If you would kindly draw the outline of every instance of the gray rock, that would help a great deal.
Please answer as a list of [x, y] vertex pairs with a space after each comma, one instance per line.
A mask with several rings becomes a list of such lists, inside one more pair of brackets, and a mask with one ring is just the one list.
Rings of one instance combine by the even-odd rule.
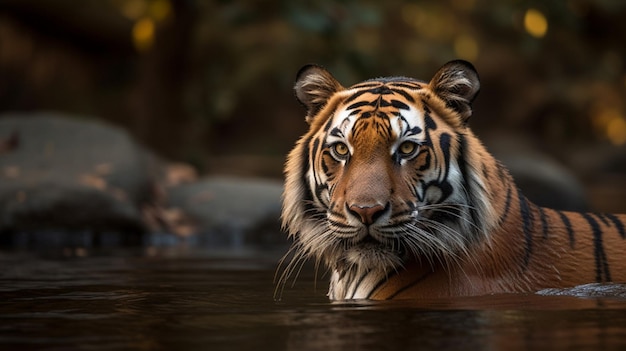
[[530, 154], [528, 155], [521, 155], [514, 157], [509, 156], [502, 159], [509, 169], [515, 180], [517, 185], [528, 199], [540, 206], [559, 210], [583, 212], [590, 210], [583, 187], [573, 173], [552, 159], [540, 154]]
[[210, 177], [198, 180], [184, 167], [166, 164], [138, 145], [122, 130], [97, 121], [49, 113], [34, 114], [12, 114], [0, 116], [0, 235], [0, 242], [22, 247], [79, 247], [121, 245], [131, 242], [152, 246], [177, 245], [183, 241], [189, 244], [212, 248], [258, 248], [286, 243], [287, 239], [280, 231], [279, 221], [281, 202], [282, 182], [250, 178]]
[[568, 211], [588, 211], [589, 207], [584, 187], [572, 170], [568, 169], [552, 157], [528, 140], [520, 136], [504, 132], [483, 138], [491, 153], [507, 167], [514, 178], [517, 185], [526, 197], [539, 206]]
[[273, 244], [286, 242], [286, 236], [280, 233], [279, 220], [281, 204], [282, 182], [269, 180], [226, 177], [208, 177], [194, 183], [181, 185], [170, 189], [168, 193], [168, 208], [179, 208], [190, 217], [196, 224], [197, 239], [201, 245], [234, 247], [241, 246]]
[[140, 232], [145, 230], [139, 206], [152, 200], [153, 188], [159, 177], [159, 165], [155, 158], [139, 146], [122, 130], [91, 119], [85, 119], [52, 113], [31, 114], [7, 114], [0, 116], [0, 141], [13, 139], [11, 148], [5, 147], [0, 154], [0, 232], [11, 232], [27, 230], [87, 230], [97, 232], [109, 231], [124, 232]]

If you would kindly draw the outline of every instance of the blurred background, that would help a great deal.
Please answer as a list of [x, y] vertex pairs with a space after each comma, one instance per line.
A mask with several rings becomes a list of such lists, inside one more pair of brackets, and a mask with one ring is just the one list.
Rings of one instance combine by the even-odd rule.
[[[406, 310], [409, 317], [365, 305], [326, 305], [324, 269], [312, 262], [303, 268], [300, 260], [278, 263], [290, 244], [279, 223], [284, 157], [307, 127], [292, 88], [297, 70], [306, 63], [322, 64], [346, 86], [377, 76], [400, 75], [427, 80], [447, 61], [460, 58], [473, 62], [482, 80], [470, 124], [476, 134], [511, 170], [522, 191], [536, 203], [561, 209], [626, 212], [626, 1], [620, 0], [304, 0], [0, 0], [0, 266], [0, 319], [0, 343], [17, 350], [38, 348], [73, 349], [162, 349], [221, 349], [237, 349], [237, 345], [278, 349], [359, 341], [358, 346], [378, 345], [378, 335], [389, 349], [389, 326], [403, 332], [407, 326], [420, 332], [396, 339], [396, 344], [444, 347], [454, 339], [485, 346], [552, 342], [556, 345], [616, 345], [622, 341], [624, 315], [617, 304], [589, 299], [588, 314], [578, 313], [571, 300], [530, 301], [527, 294], [516, 300], [488, 300], [502, 315], [465, 301], [443, 302]], [[285, 302], [274, 303], [272, 282], [286, 272]], [[624, 293], [623, 285], [609, 286], [595, 297]], [[430, 313], [458, 306], [470, 314]], [[482, 332], [467, 334], [467, 326]]]
[[98, 119], [120, 127], [162, 158], [191, 165], [202, 174], [240, 175], [280, 179], [285, 155], [305, 129], [304, 112], [293, 96], [292, 86], [296, 71], [307, 62], [324, 65], [346, 86], [377, 76], [402, 75], [428, 80], [443, 63], [458, 58], [472, 61], [480, 74], [482, 86], [470, 124], [493, 152], [524, 172], [539, 174], [533, 167], [545, 159], [579, 182], [592, 210], [626, 212], [626, 1], [615, 0], [523, 1], [519, 0], [371, 1], [342, 0], [286, 1], [116, 0], [0, 0], [0, 112], [60, 111], [84, 119]]

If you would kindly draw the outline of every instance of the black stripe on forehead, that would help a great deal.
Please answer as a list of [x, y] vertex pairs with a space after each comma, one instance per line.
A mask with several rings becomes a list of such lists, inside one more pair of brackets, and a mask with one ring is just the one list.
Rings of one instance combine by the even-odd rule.
[[369, 92], [369, 90], [361, 90], [352, 95], [344, 101], [345, 104], [349, 103], [362, 95]]
[[383, 84], [384, 83], [379, 81], [373, 80], [369, 80], [371, 81], [366, 81], [362, 83], [358, 83], [358, 84], [352, 86], [350, 89], [361, 89], [377, 87]]
[[392, 133], [391, 128], [391, 122], [389, 116], [383, 112], [379, 111], [373, 114], [367, 113], [367, 117], [365, 113], [359, 118], [355, 122], [352, 128], [351, 133], [353, 137], [358, 137], [359, 132], [367, 130], [373, 128], [377, 134], [386, 139], [390, 138]]
[[[367, 82], [351, 87], [359, 90], [344, 100], [343, 104], [348, 105], [345, 109], [349, 113], [347, 117], [355, 117], [356, 120], [351, 131], [353, 135], [371, 127], [375, 129], [377, 134], [387, 138], [391, 137], [392, 132], [390, 127], [391, 123], [390, 117], [387, 113], [402, 117], [400, 111], [396, 112], [381, 110], [382, 109], [391, 107], [400, 110], [411, 110], [410, 104], [414, 103], [415, 99], [404, 89], [409, 88], [413, 91], [422, 87], [419, 84], [404, 80], [395, 82], [385, 81], [377, 81]], [[409, 135], [421, 133], [421, 128], [417, 127], [411, 128], [407, 120], [403, 118], [403, 121], [406, 126], [404, 135]], [[344, 130], [343, 128], [339, 127], [332, 131], [331, 135], [339, 136], [339, 131]], [[371, 94], [374, 96], [365, 98], [364, 94]], [[371, 121], [364, 121], [371, 119]]]
[[368, 106], [372, 106], [373, 107], [377, 105], [377, 101], [376, 99], [372, 101], [360, 101], [352, 104], [345, 109], [350, 110], [356, 109], [360, 107]]
[[406, 104], [403, 102], [398, 100], [392, 99], [391, 102], [391, 106], [392, 106], [399, 109], [410, 110], [410, 107]]
[[398, 94], [403, 96], [406, 100], [412, 103], [416, 101], [415, 100], [410, 94], [403, 90], [399, 89], [390, 89], [394, 92]]
[[353, 89], [364, 89], [358, 91], [349, 97], [344, 101], [345, 104], [349, 103], [364, 94], [369, 93], [376, 95], [389, 95], [395, 92], [387, 86], [380, 83], [375, 83], [370, 84], [366, 84], [354, 86]]
[[376, 108], [392, 107], [405, 110], [410, 110], [409, 105], [397, 99], [392, 98], [388, 100], [381, 95], [371, 101], [362, 101], [356, 102], [346, 107], [346, 110], [353, 110], [358, 109], [362, 107], [368, 106]]
[[411, 90], [418, 90], [423, 88], [423, 83], [417, 81], [409, 80], [405, 80], [401, 82], [400, 81], [390, 82], [388, 84], [389, 86], [403, 88]]
[[[344, 99], [344, 104], [348, 104], [365, 94], [370, 93], [374, 95], [380, 95], [379, 99], [384, 95], [391, 95], [396, 94], [400, 95], [410, 103], [416, 102], [415, 100], [406, 90], [407, 88], [411, 90], [416, 90], [421, 88], [421, 85], [417, 84], [411, 84], [411, 82], [381, 82], [375, 81], [371, 83], [363, 83], [352, 87], [352, 89], [361, 89], [356, 92], [345, 100]], [[351, 105], [346, 109], [353, 109], [364, 105], [367, 103], [360, 103], [360, 105]], [[401, 109], [405, 107], [397, 107]], [[375, 104], [371, 105], [375, 107]]]

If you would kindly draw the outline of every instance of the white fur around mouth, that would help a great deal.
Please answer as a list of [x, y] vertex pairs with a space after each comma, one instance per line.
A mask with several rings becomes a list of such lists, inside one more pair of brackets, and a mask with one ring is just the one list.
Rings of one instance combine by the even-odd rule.
[[357, 266], [361, 269], [367, 270], [374, 269], [378, 269], [395, 268], [402, 264], [403, 259], [405, 255], [405, 251], [400, 244], [394, 247], [380, 242], [373, 238], [368, 236], [368, 237], [356, 244], [346, 250], [344, 254], [345, 260], [350, 266]]

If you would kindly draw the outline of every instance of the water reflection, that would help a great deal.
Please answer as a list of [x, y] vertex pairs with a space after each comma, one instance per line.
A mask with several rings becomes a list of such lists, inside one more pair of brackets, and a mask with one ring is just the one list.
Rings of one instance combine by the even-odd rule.
[[574, 298], [547, 298], [532, 296], [494, 296], [490, 298], [494, 305], [489, 304], [487, 299], [480, 301], [460, 301], [405, 303], [384, 303], [357, 308], [353, 305], [298, 317], [288, 324], [304, 327], [290, 329], [287, 349], [298, 350], [308, 345], [318, 349], [337, 347], [355, 347], [365, 349], [429, 349], [440, 350], [465, 349], [469, 350], [530, 349], [535, 350], [541, 347], [553, 349], [566, 349], [599, 346], [617, 349], [626, 345], [626, 318], [624, 301], [603, 301]]
[[95, 256], [72, 258], [43, 258], [28, 254], [0, 253], [0, 263], [5, 268], [0, 271], [0, 349], [32, 349], [55, 350], [61, 349], [218, 350], [298, 350], [336, 348], [376, 350], [393, 349], [449, 350], [454, 349], [486, 350], [507, 349], [618, 349], [626, 347], [626, 298], [582, 298], [569, 296], [503, 295], [471, 298], [388, 302], [329, 303], [324, 295], [325, 288], [314, 289], [314, 275], [306, 270], [293, 288], [287, 288], [280, 303], [273, 301], [273, 276], [277, 257], [273, 254], [232, 257], [217, 253], [179, 256], [168, 254], [147, 256], [140, 254]]

